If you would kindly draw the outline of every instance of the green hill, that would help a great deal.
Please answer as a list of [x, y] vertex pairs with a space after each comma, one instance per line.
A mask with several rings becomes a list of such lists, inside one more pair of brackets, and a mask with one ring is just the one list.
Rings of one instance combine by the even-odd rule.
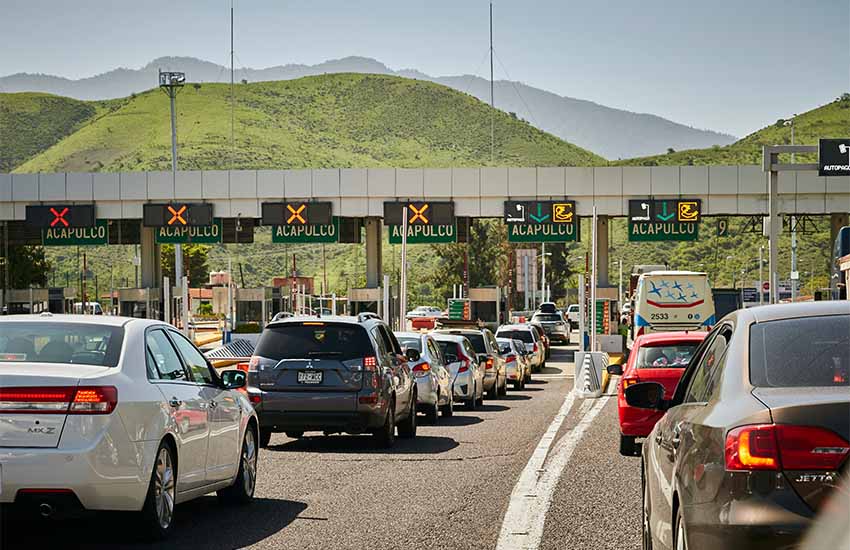
[[[332, 74], [285, 81], [240, 84], [236, 86], [235, 147], [230, 144], [230, 87], [223, 84], [189, 84], [177, 97], [179, 165], [182, 169], [238, 169], [347, 167], [431, 167], [497, 165], [525, 166], [546, 165], [587, 165], [603, 163], [605, 159], [541, 131], [501, 111], [495, 111], [477, 99], [438, 84], [390, 76], [355, 74]], [[16, 168], [16, 172], [157, 170], [170, 169], [170, 130], [168, 97], [157, 89], [123, 100], [114, 110], [84, 126]], [[490, 138], [491, 115], [494, 115], [495, 150], [491, 161]]]
[[[779, 119], [775, 123], [749, 135], [728, 146], [678, 151], [669, 154], [628, 159], [615, 163], [619, 165], [644, 166], [683, 165], [713, 165], [762, 164], [762, 145], [778, 145], [791, 143], [790, 127], [784, 125], [785, 120]], [[797, 116], [794, 123], [795, 137], [795, 145], [817, 145], [819, 138], [837, 138], [846, 137], [850, 128], [850, 94], [845, 93], [833, 102]], [[816, 162], [815, 156], [797, 155], [797, 162]]]
[[48, 148], [90, 121], [105, 108], [108, 102], [86, 102], [68, 98], [39, 93], [14, 93], [12, 94], [0, 94], [0, 172], [8, 171]]

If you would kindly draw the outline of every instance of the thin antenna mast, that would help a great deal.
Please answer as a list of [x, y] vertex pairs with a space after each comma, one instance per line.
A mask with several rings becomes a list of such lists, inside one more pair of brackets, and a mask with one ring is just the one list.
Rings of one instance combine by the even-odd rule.
[[489, 5], [490, 13], [489, 27], [490, 31], [490, 87], [491, 121], [491, 165], [494, 161], [494, 87], [493, 80], [494, 76], [493, 63], [493, 5], [491, 1]]
[[233, 0], [231, 0], [230, 19], [230, 43], [231, 47], [230, 52], [230, 69], [231, 77], [230, 82], [231, 116], [231, 164], [230, 168], [232, 169], [235, 158], [235, 139], [234, 135], [235, 127], [235, 115], [234, 111], [235, 107], [234, 84], [234, 15]]

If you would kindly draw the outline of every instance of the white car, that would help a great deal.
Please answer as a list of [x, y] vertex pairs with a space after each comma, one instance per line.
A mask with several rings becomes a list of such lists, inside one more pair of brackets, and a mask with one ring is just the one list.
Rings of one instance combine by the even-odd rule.
[[567, 313], [567, 319], [572, 329], [577, 329], [579, 326], [580, 304], [573, 304], [568, 306]]
[[55, 315], [43, 314], [0, 318], [0, 504], [46, 517], [72, 515], [81, 510], [139, 512], [140, 532], [152, 539], [161, 539], [172, 530], [176, 504], [216, 491], [224, 502], [247, 503], [253, 499], [257, 469], [257, 418], [249, 399], [237, 389], [245, 385], [245, 374], [238, 370], [217, 374], [197, 348], [173, 327], [157, 321], [106, 316]]
[[497, 330], [496, 337], [515, 340], [519, 340], [525, 344], [526, 349], [532, 372], [538, 372], [545, 367], [545, 363], [546, 359], [544, 345], [537, 333], [529, 324], [515, 324], [513, 325], [503, 325]]
[[430, 306], [419, 306], [407, 313], [406, 317], [410, 319], [422, 317], [441, 317], [443, 314], [442, 310], [436, 307]]

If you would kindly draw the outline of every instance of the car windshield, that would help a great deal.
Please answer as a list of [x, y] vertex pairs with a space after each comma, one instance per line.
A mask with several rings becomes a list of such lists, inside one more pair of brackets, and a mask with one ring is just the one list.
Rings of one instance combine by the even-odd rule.
[[295, 359], [322, 356], [342, 361], [376, 355], [371, 342], [364, 328], [359, 325], [349, 324], [332, 324], [320, 322], [311, 322], [302, 324], [295, 323], [269, 327], [263, 333], [256, 347], [255, 354], [272, 360]]
[[80, 364], [113, 367], [118, 364], [125, 329], [121, 327], [79, 323], [17, 322], [5, 322], [0, 325], [0, 362], [58, 363], [63, 364]]
[[474, 332], [476, 333], [463, 334], [470, 342], [476, 353], [487, 353], [487, 351], [484, 340], [483, 334], [478, 332]]
[[834, 315], [771, 321], [755, 324], [750, 327], [750, 381], [755, 387], [850, 386], [850, 315]]
[[452, 341], [447, 341], [437, 340], [436, 342], [438, 345], [443, 356], [445, 357], [449, 355], [457, 356], [459, 347], [457, 343]]
[[560, 315], [552, 313], [543, 313], [541, 314], [535, 314], [533, 317], [533, 321], [544, 322], [554, 322], [561, 321]]
[[412, 337], [396, 337], [399, 343], [403, 349], [414, 349], [420, 352], [422, 352], [421, 339]]
[[662, 367], [681, 368], [686, 367], [689, 363], [698, 343], [694, 342], [692, 343], [660, 344], [656, 345], [646, 345], [640, 347], [636, 361], [636, 368], [658, 368]]
[[528, 344], [533, 343], [533, 338], [530, 330], [506, 330], [502, 331], [499, 331], [497, 335], [498, 337], [511, 339], [516, 339]]

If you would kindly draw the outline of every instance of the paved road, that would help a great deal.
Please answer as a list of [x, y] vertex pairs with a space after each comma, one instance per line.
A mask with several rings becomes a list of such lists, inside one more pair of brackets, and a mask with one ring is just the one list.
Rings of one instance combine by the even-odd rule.
[[[525, 391], [509, 392], [507, 398], [486, 402], [483, 408], [473, 412], [462, 411], [434, 425], [421, 425], [418, 437], [412, 441], [399, 440], [393, 451], [374, 450], [366, 436], [317, 436], [295, 441], [278, 434], [260, 458], [260, 476], [255, 503], [247, 508], [222, 508], [212, 495], [178, 507], [177, 533], [163, 548], [241, 548], [312, 549], [359, 548], [382, 549], [443, 547], [449, 549], [535, 548], [620, 549], [639, 547], [639, 476], [637, 459], [624, 459], [617, 454], [615, 398], [587, 401], [571, 399], [564, 405], [572, 386], [572, 349], [556, 349], [547, 368]], [[135, 548], [132, 519], [122, 515], [101, 515], [71, 522], [27, 523], [12, 526], [2, 547], [57, 547], [116, 548], [116, 543]], [[541, 483], [535, 503], [536, 514], [522, 513], [536, 527], [540, 541], [519, 532], [507, 511], [525, 507], [515, 489], [524, 471]], [[548, 429], [553, 435], [547, 457], [537, 472], [530, 472], [528, 464]], [[566, 413], [560, 426], [551, 424], [559, 411]]]

